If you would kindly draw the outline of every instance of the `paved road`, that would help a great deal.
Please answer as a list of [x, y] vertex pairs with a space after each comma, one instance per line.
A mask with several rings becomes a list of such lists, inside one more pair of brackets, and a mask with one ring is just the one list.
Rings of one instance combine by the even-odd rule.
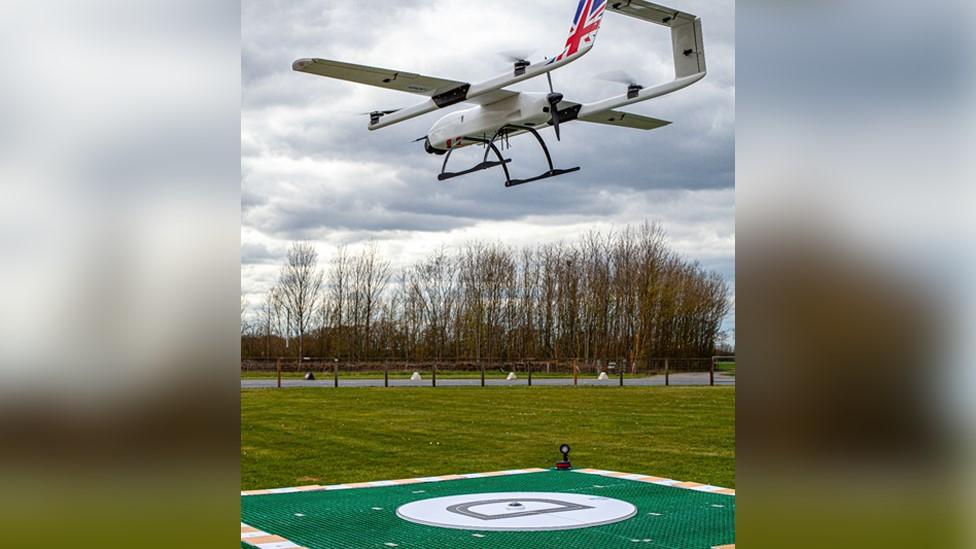
[[[678, 373], [670, 375], [670, 384], [687, 386], [708, 385], [710, 376], [706, 373]], [[334, 388], [334, 380], [330, 377], [313, 381], [286, 379], [282, 381], [282, 387], [311, 387]], [[635, 378], [625, 378], [624, 382], [625, 386], [660, 386], [665, 384], [664, 375]], [[344, 379], [340, 377], [338, 387], [383, 387], [383, 379]], [[480, 378], [471, 379], [441, 378], [437, 380], [437, 386], [480, 386]], [[572, 378], [533, 378], [533, 386], [569, 386], [573, 384]], [[431, 387], [431, 379], [426, 375], [422, 381], [413, 381], [401, 379], [391, 379], [389, 383], [391, 387]], [[276, 379], [241, 379], [241, 388], [272, 388], [276, 386]], [[579, 385], [594, 386], [619, 386], [619, 379], [614, 376], [604, 382], [590, 376], [579, 378]], [[502, 379], [486, 379], [486, 385], [495, 386], [506, 386], [527, 385], [527, 378], [523, 377], [517, 380], [510, 381]], [[720, 373], [715, 373], [715, 385], [735, 386], [735, 377]]]

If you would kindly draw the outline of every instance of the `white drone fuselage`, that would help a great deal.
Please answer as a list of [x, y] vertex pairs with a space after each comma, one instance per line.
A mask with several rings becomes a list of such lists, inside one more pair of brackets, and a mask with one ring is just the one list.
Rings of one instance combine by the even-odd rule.
[[478, 143], [464, 137], [478, 136], [488, 141], [501, 129], [507, 126], [549, 127], [551, 116], [546, 92], [521, 92], [516, 95], [506, 98], [494, 103], [456, 111], [442, 117], [434, 123], [427, 135], [429, 145], [428, 152], [442, 153], [452, 148], [457, 148]]

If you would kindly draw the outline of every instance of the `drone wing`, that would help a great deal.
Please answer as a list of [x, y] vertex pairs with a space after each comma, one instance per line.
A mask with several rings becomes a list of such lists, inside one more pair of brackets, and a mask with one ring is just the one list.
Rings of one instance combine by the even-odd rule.
[[511, 97], [517, 94], [505, 88], [516, 83], [545, 74], [580, 58], [593, 47], [603, 16], [607, 10], [607, 0], [578, 0], [569, 35], [561, 52], [541, 64], [516, 63], [512, 70], [485, 81], [473, 83], [424, 76], [416, 74], [318, 59], [300, 59], [293, 63], [293, 70], [365, 84], [424, 95], [430, 98], [415, 105], [371, 118], [369, 129], [374, 130], [462, 102], [467, 102], [485, 105]]
[[363, 84], [430, 97], [464, 84], [463, 82], [422, 75], [410, 72], [366, 66], [330, 60], [313, 58], [296, 60], [293, 64], [293, 70]]
[[588, 115], [579, 116], [577, 120], [588, 122], [644, 130], [653, 130], [670, 124], [672, 122], [620, 111], [609, 110]]

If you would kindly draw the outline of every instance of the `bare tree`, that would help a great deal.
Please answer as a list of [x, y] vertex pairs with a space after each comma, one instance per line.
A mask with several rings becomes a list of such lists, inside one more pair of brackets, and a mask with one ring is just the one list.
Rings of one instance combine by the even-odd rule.
[[331, 305], [330, 327], [333, 339], [333, 347], [339, 355], [347, 355], [350, 350], [350, 344], [348, 340], [348, 334], [345, 329], [348, 323], [348, 304], [350, 297], [350, 260], [345, 246], [339, 246], [331, 263], [331, 268], [329, 274], [329, 289]]
[[391, 275], [390, 262], [380, 257], [376, 244], [371, 241], [363, 249], [353, 266], [353, 308], [357, 326], [363, 325], [363, 334], [359, 341], [358, 349], [360, 356], [365, 357], [372, 350], [371, 330], [374, 319], [381, 305], [379, 301], [389, 282]]
[[333, 306], [330, 300], [330, 293], [327, 289], [323, 289], [319, 301], [319, 305], [317, 309], [316, 327], [316, 331], [318, 335], [318, 356], [322, 357], [326, 356], [326, 352], [329, 348], [329, 335]]
[[241, 293], [240, 298], [240, 328], [242, 337], [248, 331], [249, 323], [247, 318], [248, 306], [247, 296], [243, 293]]
[[321, 296], [323, 274], [318, 268], [318, 255], [313, 245], [307, 242], [295, 242], [289, 249], [286, 262], [281, 270], [278, 283], [281, 294], [281, 300], [288, 318], [289, 329], [293, 329], [298, 339], [298, 357], [304, 356], [304, 340], [306, 332], [310, 326]]
[[442, 248], [412, 269], [410, 280], [410, 292], [422, 311], [423, 322], [428, 329], [427, 347], [436, 359], [440, 360], [444, 355], [449, 321], [455, 307], [457, 278], [456, 262]]
[[278, 335], [281, 312], [280, 293], [278, 287], [272, 287], [267, 293], [260, 309], [260, 336], [264, 339], [263, 351], [263, 355], [267, 357], [271, 356], [273, 336]]

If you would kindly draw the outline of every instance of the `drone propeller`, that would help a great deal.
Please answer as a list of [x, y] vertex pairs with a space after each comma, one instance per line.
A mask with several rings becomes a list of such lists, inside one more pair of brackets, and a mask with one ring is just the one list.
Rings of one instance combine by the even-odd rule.
[[549, 71], [546, 74], [550, 92], [547, 96], [547, 101], [549, 104], [553, 127], [556, 135], [557, 141], [561, 141], [560, 134], [560, 121], [558, 107], [558, 103], [563, 100], [563, 94], [554, 92], [551, 75]]
[[362, 115], [368, 115], [370, 118], [370, 124], [372, 125], [378, 123], [381, 117], [385, 115], [390, 114], [397, 112], [400, 109], [392, 109], [390, 110], [380, 110], [369, 112], [359, 113]]
[[596, 76], [597, 78], [608, 81], [615, 82], [627, 85], [628, 89], [628, 98], [635, 98], [643, 87], [641, 84], [637, 83], [637, 79], [623, 71], [615, 70], [602, 73]]
[[506, 59], [512, 63], [521, 62], [527, 62], [529, 57], [535, 52], [535, 50], [519, 49], [514, 50], [509, 50], [497, 52], [498, 55]]
[[380, 116], [395, 113], [400, 109], [391, 109], [389, 110], [382, 110], [367, 112], [360, 112], [355, 114], [360, 115], [367, 115], [371, 116], [378, 115]]
[[636, 83], [636, 78], [624, 71], [620, 70], [614, 70], [601, 73], [595, 76], [597, 78], [602, 80], [620, 83], [627, 85], [631, 85]]
[[532, 64], [527, 58], [534, 52], [525, 50], [514, 50], [512, 51], [498, 52], [498, 55], [505, 58], [514, 65], [514, 76], [520, 76], [525, 74], [526, 68]]

